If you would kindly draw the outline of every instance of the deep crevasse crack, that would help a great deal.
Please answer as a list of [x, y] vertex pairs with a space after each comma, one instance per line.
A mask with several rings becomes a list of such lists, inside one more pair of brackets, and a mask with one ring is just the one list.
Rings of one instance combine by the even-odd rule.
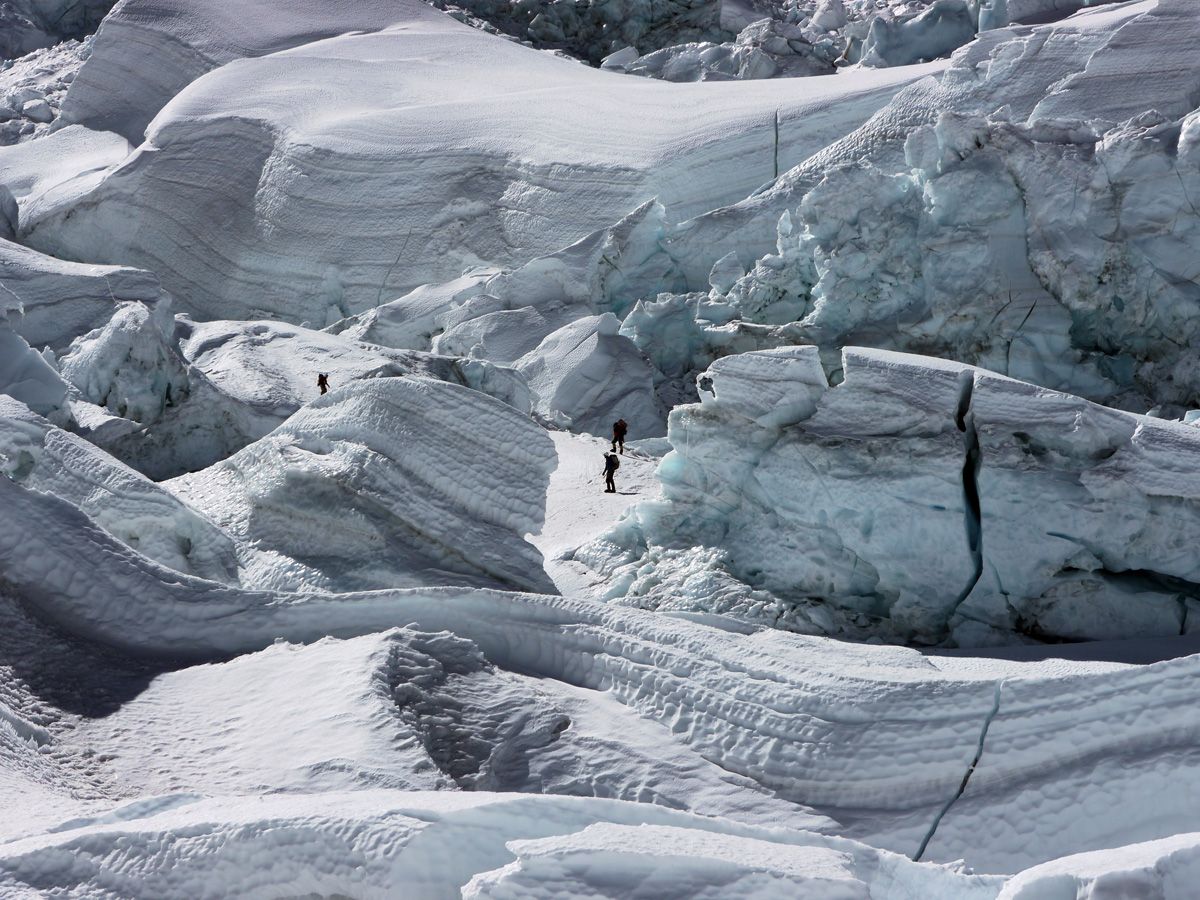
[[975, 588], [983, 574], [982, 531], [982, 511], [978, 485], [978, 477], [982, 461], [980, 446], [971, 408], [975, 376], [970, 372], [964, 372], [960, 379], [960, 396], [954, 420], [964, 439], [964, 454], [962, 474], [964, 509], [964, 523], [969, 551], [973, 561], [973, 573], [957, 597], [945, 621], [948, 628], [950, 619]]

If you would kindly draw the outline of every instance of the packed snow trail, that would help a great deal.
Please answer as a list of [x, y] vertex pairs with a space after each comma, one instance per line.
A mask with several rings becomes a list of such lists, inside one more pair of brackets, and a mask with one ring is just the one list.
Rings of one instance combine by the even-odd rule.
[[587, 435], [577, 435], [564, 432], [550, 432], [558, 457], [558, 467], [551, 474], [547, 491], [545, 520], [541, 533], [527, 537], [544, 556], [544, 568], [562, 594], [569, 596], [595, 596], [602, 579], [579, 564], [562, 556], [603, 533], [615, 523], [626, 509], [638, 501], [657, 495], [658, 485], [654, 474], [658, 460], [628, 445], [615, 478], [617, 494], [604, 493], [603, 454], [611, 448], [610, 441]]

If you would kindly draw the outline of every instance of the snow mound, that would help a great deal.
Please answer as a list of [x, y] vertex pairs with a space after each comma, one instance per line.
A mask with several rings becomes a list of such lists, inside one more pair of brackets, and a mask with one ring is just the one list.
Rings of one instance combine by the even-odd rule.
[[503, 404], [478, 392], [420, 377], [363, 380], [318, 398], [262, 439], [208, 469], [170, 481], [170, 486], [238, 540], [246, 586], [339, 591], [433, 584], [472, 584], [552, 591], [538, 552], [521, 537], [540, 528], [544, 513], [545, 485], [556, 458], [550, 441], [538, 427]]
[[516, 368], [528, 381], [535, 398], [534, 411], [545, 421], [578, 433], [611, 436], [613, 423], [621, 418], [627, 419], [632, 437], [656, 437], [664, 434], [663, 419], [654, 394], [652, 369], [633, 343], [619, 334], [620, 321], [609, 312], [601, 316], [580, 319], [555, 331], [516, 363]]
[[1200, 573], [1190, 549], [1200, 526], [1200, 494], [1191, 485], [1192, 456], [1200, 452], [1200, 433], [1189, 426], [1124, 413], [957, 363], [850, 347], [843, 354], [840, 386], [827, 390], [817, 347], [742, 354], [717, 361], [699, 381], [701, 404], [675, 409], [668, 434], [675, 451], [659, 466], [664, 498], [641, 504], [629, 519], [574, 555], [612, 577], [611, 595], [642, 606], [728, 612], [805, 631], [976, 645], [1026, 638], [1074, 641], [1185, 633]]
[[[183, 797], [109, 821], [82, 822], [60, 832], [13, 842], [0, 849], [0, 884], [13, 891], [64, 887], [79, 893], [150, 893], [163, 898], [193, 897], [217, 883], [273, 895], [357, 896], [394, 893], [398, 885], [420, 897], [509, 896], [523, 884], [503, 870], [520, 853], [524, 864], [535, 864], [535, 854], [555, 839], [565, 854], [636, 833], [672, 839], [700, 868], [705, 850], [727, 835], [761, 859], [772, 849], [785, 858], [770, 869], [790, 875], [780, 885], [845, 886], [847, 897], [866, 897], [870, 885], [905, 885], [916, 896], [981, 900], [995, 896], [1000, 880], [965, 876], [941, 867], [924, 866], [847, 841], [736, 826], [725, 821], [613, 801], [561, 798], [363, 791], [317, 795], [198, 799]], [[657, 860], [662, 878], [680, 874], [680, 862], [664, 856]], [[608, 864], [594, 871], [597, 880], [618, 875]], [[62, 872], [59, 861], [66, 854], [82, 863]], [[638, 861], [644, 870], [655, 868], [654, 858]]]
[[142, 692], [108, 717], [84, 724], [70, 740], [105, 747], [114, 760], [109, 773], [116, 791], [129, 796], [160, 794], [252, 794], [260, 792], [335, 791], [365, 787], [432, 791], [448, 784], [401, 713], [392, 693], [414, 665], [437, 665], [420, 651], [438, 647], [437, 636], [420, 637], [396, 631], [347, 641], [324, 640], [308, 646], [280, 643], [226, 662], [190, 667], [157, 675]]
[[141, 303], [118, 303], [108, 324], [74, 341], [57, 364], [75, 389], [69, 407], [86, 437], [126, 463], [157, 479], [170, 478], [214, 464], [271, 432], [308, 401], [318, 396], [317, 374], [324, 372], [335, 387], [354, 380], [417, 374], [461, 385], [495, 396], [524, 413], [530, 410], [529, 391], [521, 375], [483, 360], [458, 359], [417, 352], [394, 351], [350, 339], [274, 322], [194, 322], [184, 316], [170, 318], [169, 304], [160, 300], [153, 308]]
[[415, 374], [457, 384], [491, 395], [524, 413], [531, 409], [528, 388], [515, 371], [493, 365], [486, 360], [398, 351], [356, 340], [350, 331], [335, 335], [277, 322], [261, 321], [240, 322], [220, 321], [198, 323], [181, 316], [175, 328], [182, 356], [202, 373], [224, 395], [241, 404], [262, 423], [254, 437], [261, 437], [295, 413], [302, 405], [317, 396], [316, 375], [324, 373], [335, 388], [360, 379]]
[[[239, 59], [259, 57], [350, 32], [374, 32], [422, 17], [411, 8], [383, 0], [344, 2], [260, 0], [250, 3], [208, 3], [201, 6], [178, 0], [126, 0], [107, 17], [93, 43], [91, 55], [69, 90], [62, 109], [62, 122], [117, 133], [139, 144], [148, 124], [174, 96], [203, 74]], [[436, 14], [428, 13], [423, 18], [430, 21]], [[128, 54], [136, 47], [136, 59]]]
[[[477, 31], [415, 0], [354, 4], [375, 26], [326, 3], [224, 2], [198, 9], [186, 0], [148, 0], [122, 5], [96, 37], [94, 51], [68, 96], [64, 120], [140, 140], [140, 124], [111, 94], [158, 98], [144, 104], [148, 115], [171, 91], [183, 88], [148, 126], [145, 144], [78, 201], [32, 214], [22, 225], [24, 239], [41, 250], [76, 259], [144, 264], [154, 270], [184, 310], [201, 318], [283, 318], [322, 327], [426, 283], [445, 280], [484, 262], [511, 266], [567, 246], [657, 195], [682, 217], [743, 197], [780, 171], [856, 127], [921, 72], [895, 70], [808, 80], [801, 90], [742, 82], [718, 93], [703, 85], [669, 85], [605, 73]], [[195, 53], [226, 63], [181, 87], [141, 86], [143, 72], [171, 71], [147, 62], [147, 43], [190, 58]], [[91, 107], [116, 110], [111, 118], [69, 112], [88, 84], [100, 85]], [[529, 103], [529, 84], [547, 86]], [[207, 227], [218, 208], [222, 227]], [[603, 139], [597, 141], [596, 122], [606, 123]]]

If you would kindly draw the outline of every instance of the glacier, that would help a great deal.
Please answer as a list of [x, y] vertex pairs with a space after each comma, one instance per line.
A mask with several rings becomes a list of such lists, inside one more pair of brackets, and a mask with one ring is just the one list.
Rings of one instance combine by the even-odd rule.
[[[587, 0], [335, 0], [16, 0], [0, 6], [0, 796], [1, 897], [857, 898], [908, 900], [1191, 900], [1199, 875], [1200, 706], [1200, 368], [1195, 364], [1200, 177], [1200, 12], [1190, 0]], [[628, 427], [612, 494], [602, 476], [618, 418]]]

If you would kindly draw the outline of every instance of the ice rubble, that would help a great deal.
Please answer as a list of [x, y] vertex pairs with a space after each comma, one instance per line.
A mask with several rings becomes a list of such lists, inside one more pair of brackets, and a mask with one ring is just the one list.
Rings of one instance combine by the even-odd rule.
[[[757, 195], [664, 232], [657, 252], [672, 264], [662, 287], [624, 296], [646, 302], [644, 319], [678, 310], [654, 296], [664, 290], [696, 308], [692, 341], [700, 351], [692, 371], [700, 371], [713, 355], [708, 337], [722, 338], [722, 322], [787, 329], [769, 337], [775, 343], [817, 343], [830, 353], [847, 344], [869, 344], [954, 358], [1126, 409], [1189, 407], [1200, 390], [1193, 350], [1197, 272], [1190, 248], [1199, 220], [1190, 198], [1200, 194], [1195, 155], [1194, 96], [1200, 73], [1186, 49], [1200, 37], [1200, 22], [1187, 2], [1153, 0], [1098, 8], [1050, 26], [993, 29], [956, 54], [945, 76], [909, 87], [856, 132], [822, 150]], [[732, 249], [748, 273], [733, 284], [709, 288], [710, 268]], [[700, 305], [677, 285], [709, 294]]]
[[5, 59], [4, 44], [12, 40], [11, 31], [5, 32], [6, 13], [11, 14], [11, 4], [0, 9], [0, 147], [25, 142], [46, 135], [57, 118], [68, 88], [90, 51], [90, 38], [80, 41], [70, 40], [30, 52], [16, 59]]
[[735, 41], [722, 43], [702, 42], [675, 45], [640, 56], [626, 52], [614, 54], [604, 60], [602, 67], [609, 70], [677, 82], [811, 76], [832, 74], [843, 49], [830, 40], [811, 42], [799, 26], [764, 18], [749, 25], [739, 33]]
[[851, 0], [790, 0], [784, 3], [751, 3], [754, 8], [733, 41], [679, 43], [640, 56], [630, 47], [607, 56], [601, 66], [615, 71], [673, 81], [752, 79], [807, 76], [832, 73], [836, 67], [857, 63], [871, 67], [906, 65], [946, 56], [975, 38], [978, 33], [1005, 26], [1010, 20], [1031, 23], [1063, 18], [1088, 4], [1083, 0], [901, 0], [863, 3]]
[[[656, 194], [680, 217], [736, 200], [860, 123], [923, 72], [900, 69], [808, 80], [801, 89], [746, 83], [715, 94], [704, 85], [672, 86], [608, 74], [480, 33], [415, 0], [361, 5], [399, 26], [381, 32], [349, 18], [331, 26], [327, 4], [296, 5], [260, 0], [194, 22], [194, 5], [177, 0], [154, 0], [155, 26], [137, 24], [138, 5], [126, 4], [107, 21], [67, 99], [62, 119], [139, 140], [146, 121], [174, 94], [146, 131], [147, 143], [89, 191], [22, 216], [22, 241], [55, 255], [144, 265], [156, 272], [183, 311], [205, 318], [283, 318], [320, 327], [484, 262], [511, 265], [554, 251], [612, 222]], [[205, 74], [190, 68], [167, 88], [137, 87], [147, 70], [145, 42], [182, 54], [174, 28], [191, 49], [226, 65]], [[273, 44], [241, 50], [246, 20], [262, 23]], [[116, 110], [117, 121], [70, 111], [88, 97], [95, 110]], [[117, 90], [139, 101], [139, 109], [121, 113]], [[332, 28], [365, 31], [317, 40]], [[529, 84], [550, 84], [530, 103]], [[219, 209], [221, 229], [207, 227]]]
[[566, 0], [538, 0], [528, 3], [512, 3], [505, 0], [454, 0], [453, 5], [441, 0], [432, 0], [435, 7], [462, 10], [507, 34], [526, 40], [539, 47], [563, 50], [596, 64], [611, 53], [626, 48], [644, 52], [697, 39], [720, 38], [726, 35], [721, 26], [721, 0], [671, 0], [661, 3], [652, 3], [645, 0], [588, 0], [581, 2]]
[[1176, 635], [1188, 631], [1200, 584], [1193, 548], [1200, 521], [1191, 457], [1200, 452], [1200, 433], [1192, 426], [1120, 412], [964, 365], [885, 351], [848, 348], [843, 352], [840, 386], [828, 388], [817, 347], [746, 353], [717, 360], [700, 380], [700, 405], [678, 407], [671, 415], [669, 437], [675, 450], [660, 465], [663, 498], [642, 503], [629, 518], [574, 556], [610, 575], [613, 595], [644, 607], [727, 611], [801, 630], [975, 645], [1012, 640], [1014, 636], [1059, 640]]

